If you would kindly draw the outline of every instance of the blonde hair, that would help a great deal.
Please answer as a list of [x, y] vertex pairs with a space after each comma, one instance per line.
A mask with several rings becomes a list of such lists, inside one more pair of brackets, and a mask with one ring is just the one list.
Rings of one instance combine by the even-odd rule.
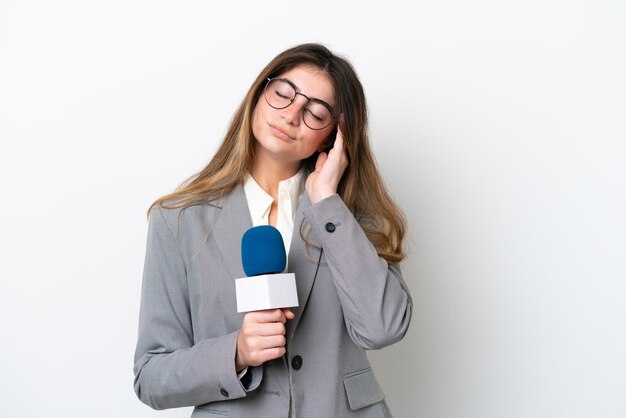
[[[370, 148], [367, 130], [367, 108], [363, 88], [352, 65], [344, 58], [334, 54], [323, 45], [310, 43], [296, 46], [280, 53], [264, 68], [253, 83], [231, 120], [223, 142], [208, 165], [185, 181], [173, 192], [159, 198], [148, 208], [148, 215], [154, 206], [159, 205], [165, 208], [185, 208], [193, 205], [218, 202], [242, 182], [251, 168], [254, 157], [255, 140], [251, 126], [254, 109], [268, 78], [276, 77], [299, 65], [313, 65], [326, 73], [333, 84], [335, 95], [335, 111], [342, 116], [341, 126], [349, 164], [339, 184], [337, 192], [354, 215], [381, 257], [390, 262], [399, 262], [404, 258], [403, 243], [406, 227], [404, 216], [389, 194], [378, 171]], [[306, 168], [313, 171], [318, 152], [303, 161]]]

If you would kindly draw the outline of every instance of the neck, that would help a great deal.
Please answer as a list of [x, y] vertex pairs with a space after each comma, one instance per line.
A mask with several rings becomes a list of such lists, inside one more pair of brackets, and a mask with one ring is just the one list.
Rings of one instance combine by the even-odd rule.
[[282, 162], [267, 158], [265, 158], [257, 153], [255, 160], [250, 171], [250, 173], [257, 183], [269, 194], [275, 199], [277, 199], [278, 189], [278, 185], [280, 181], [293, 177], [297, 173], [301, 166], [301, 162], [291, 163]]

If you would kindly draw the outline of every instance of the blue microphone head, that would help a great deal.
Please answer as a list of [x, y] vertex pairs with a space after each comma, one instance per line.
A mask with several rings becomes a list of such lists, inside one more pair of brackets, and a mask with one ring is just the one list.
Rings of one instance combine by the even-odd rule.
[[251, 228], [245, 232], [242, 238], [242, 245], [241, 250], [243, 267], [244, 271], [248, 277], [266, 274], [271, 274], [280, 273], [284, 271], [286, 264], [286, 255], [283, 240], [281, 234], [275, 227], [267, 225], [264, 225]]

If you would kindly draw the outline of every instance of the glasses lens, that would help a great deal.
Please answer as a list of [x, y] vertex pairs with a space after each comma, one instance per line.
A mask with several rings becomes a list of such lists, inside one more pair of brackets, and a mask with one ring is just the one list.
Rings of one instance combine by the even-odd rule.
[[[278, 109], [283, 109], [292, 104], [296, 96], [297, 92], [289, 82], [281, 79], [273, 79], [267, 84], [264, 95], [267, 102], [271, 107]], [[310, 128], [316, 130], [322, 129], [331, 124], [333, 120], [332, 111], [324, 102], [316, 99], [310, 99], [307, 103], [303, 113], [303, 122]]]
[[310, 100], [304, 110], [303, 114], [303, 118], [304, 122], [309, 128], [314, 129], [323, 129], [331, 123], [333, 119], [332, 114], [329, 108], [324, 104], [315, 100]]
[[270, 106], [279, 109], [285, 108], [291, 104], [296, 94], [296, 92], [292, 86], [288, 82], [278, 79], [272, 79], [266, 87], [265, 96], [266, 100]]

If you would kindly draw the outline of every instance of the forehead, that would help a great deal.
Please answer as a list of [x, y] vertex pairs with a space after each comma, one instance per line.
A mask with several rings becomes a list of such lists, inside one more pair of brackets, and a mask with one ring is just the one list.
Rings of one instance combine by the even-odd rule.
[[329, 77], [325, 72], [314, 66], [310, 65], [300, 65], [279, 75], [279, 77], [287, 79], [297, 86], [300, 92], [311, 98], [316, 98], [324, 101], [334, 106], [334, 89], [331, 81]]

